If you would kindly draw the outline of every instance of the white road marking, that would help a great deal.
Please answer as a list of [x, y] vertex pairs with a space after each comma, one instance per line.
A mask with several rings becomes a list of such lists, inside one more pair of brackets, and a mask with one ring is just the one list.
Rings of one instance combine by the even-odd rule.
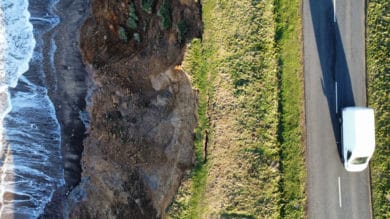
[[333, 21], [336, 22], [336, 0], [333, 0], [333, 4], [334, 14], [333, 13], [334, 17]]
[[341, 209], [342, 205], [341, 192], [341, 188], [340, 177], [338, 177], [338, 185], [339, 199], [339, 206]]
[[335, 98], [336, 112], [337, 114], [338, 112], [338, 91], [337, 80], [335, 83], [335, 96], [336, 94]]

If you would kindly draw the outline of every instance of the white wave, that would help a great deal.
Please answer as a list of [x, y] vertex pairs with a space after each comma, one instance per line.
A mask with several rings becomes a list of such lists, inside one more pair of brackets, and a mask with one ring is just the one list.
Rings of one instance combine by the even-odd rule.
[[[49, 61], [53, 72], [55, 71], [53, 58], [56, 50], [55, 42], [51, 39], [49, 55], [50, 60], [44, 60], [43, 48], [45, 44], [41, 36], [60, 22], [53, 9], [58, 0], [40, 1], [30, 7], [32, 16], [28, 11], [28, 0], [0, 0], [0, 168], [0, 217], [29, 218], [34, 218], [41, 214], [45, 206], [51, 199], [55, 189], [64, 184], [61, 151], [61, 132], [54, 107], [47, 94], [44, 79], [44, 74], [42, 65], [44, 61]], [[32, 64], [31, 71], [25, 76], [21, 75], [29, 69], [29, 64]], [[38, 27], [34, 32], [31, 22]], [[9, 90], [12, 90], [12, 98], [10, 98]], [[18, 89], [9, 89], [16, 87], [19, 80]]]
[[[5, 181], [9, 181], [9, 176], [8, 171], [14, 172], [14, 167], [7, 157], [8, 156], [11, 148], [5, 146], [4, 135], [4, 118], [11, 110], [11, 103], [8, 87], [15, 87], [20, 76], [29, 69], [29, 61], [31, 60], [36, 42], [34, 38], [32, 24], [29, 22], [30, 16], [28, 9], [28, 0], [0, 0], [0, 156], [2, 159], [2, 169], [0, 177], [2, 184], [0, 191], [0, 203], [1, 201], [0, 215], [4, 215], [5, 212], [8, 212], [14, 208], [14, 204], [9, 205], [4, 202], [4, 195], [6, 191], [3, 184]], [[11, 184], [6, 190], [13, 190], [13, 186]]]
[[15, 87], [20, 76], [29, 69], [29, 61], [32, 57], [34, 48], [36, 43], [33, 34], [33, 25], [29, 22], [30, 16], [28, 9], [28, 0], [1, 0], [0, 9], [0, 25], [2, 30], [0, 33], [0, 49], [3, 56], [1, 62], [5, 64], [2, 70], [0, 68], [0, 78], [1, 76], [0, 86]]
[[[28, 10], [28, 0], [0, 0], [0, 78], [0, 145], [3, 141], [3, 122], [4, 118], [11, 110], [10, 98], [8, 90], [9, 87], [15, 87], [20, 76], [29, 69], [29, 62], [32, 57], [34, 48], [36, 43], [33, 34], [33, 25], [29, 22], [30, 14]], [[0, 146], [0, 151], [3, 151], [3, 145]]]

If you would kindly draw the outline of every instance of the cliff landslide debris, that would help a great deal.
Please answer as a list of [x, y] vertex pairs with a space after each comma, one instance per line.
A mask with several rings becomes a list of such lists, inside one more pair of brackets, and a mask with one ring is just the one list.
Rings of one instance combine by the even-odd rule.
[[90, 125], [84, 147], [82, 162], [82, 178], [80, 184], [69, 194], [68, 199], [78, 203], [71, 205], [70, 218], [165, 218], [165, 210], [171, 201], [179, 185], [182, 175], [193, 165], [193, 131], [196, 125], [196, 95], [192, 88], [189, 78], [179, 67], [183, 59], [186, 44], [194, 37], [200, 37], [202, 30], [200, 2], [188, 0], [133, 0], [93, 0], [92, 5], [92, 14], [85, 22], [80, 31], [80, 47], [90, 78], [94, 85], [88, 110], [90, 114]]

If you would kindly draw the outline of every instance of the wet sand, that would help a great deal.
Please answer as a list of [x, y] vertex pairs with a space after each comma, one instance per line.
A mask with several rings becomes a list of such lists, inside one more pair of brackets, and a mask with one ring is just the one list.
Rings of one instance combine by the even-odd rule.
[[58, 26], [44, 36], [46, 44], [45, 53], [45, 60], [49, 60], [50, 56], [50, 41], [54, 38], [57, 49], [54, 56], [55, 70], [50, 66], [50, 62], [46, 62], [44, 66], [48, 83], [49, 95], [55, 106], [57, 117], [61, 127], [61, 136], [62, 140], [61, 144], [64, 168], [65, 187], [58, 189], [55, 193], [51, 202], [46, 206], [45, 213], [41, 218], [51, 218], [62, 217], [67, 208], [65, 205], [66, 194], [80, 181], [81, 173], [81, 168], [80, 161], [83, 148], [83, 141], [86, 129], [80, 118], [80, 112], [85, 112], [86, 103], [85, 101], [88, 85], [86, 78], [87, 76], [78, 46], [79, 44], [78, 36], [80, 27], [85, 19], [89, 14], [90, 0], [60, 0], [56, 6], [56, 12], [61, 20]]

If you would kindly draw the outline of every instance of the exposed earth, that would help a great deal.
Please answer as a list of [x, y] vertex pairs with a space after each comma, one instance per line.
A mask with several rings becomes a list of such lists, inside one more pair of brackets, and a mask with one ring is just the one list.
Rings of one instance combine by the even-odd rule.
[[[197, 94], [192, 88], [190, 79], [180, 66], [185, 52], [186, 45], [195, 37], [201, 37], [202, 29], [200, 2], [186, 0], [168, 1], [148, 1], [126, 0], [122, 1], [94, 0], [92, 4], [92, 12], [81, 27], [79, 38], [81, 52], [86, 71], [79, 70], [79, 77], [84, 73], [83, 86], [88, 85], [87, 107], [90, 117], [81, 160], [81, 180], [78, 184], [67, 181], [69, 187], [60, 189], [42, 217], [58, 216], [76, 218], [164, 218], [166, 209], [173, 199], [185, 171], [192, 167], [194, 160], [194, 129], [197, 123], [196, 113], [197, 103]], [[64, 80], [63, 89], [72, 93], [77, 85], [66, 87]], [[83, 129], [76, 133], [83, 136]]]

